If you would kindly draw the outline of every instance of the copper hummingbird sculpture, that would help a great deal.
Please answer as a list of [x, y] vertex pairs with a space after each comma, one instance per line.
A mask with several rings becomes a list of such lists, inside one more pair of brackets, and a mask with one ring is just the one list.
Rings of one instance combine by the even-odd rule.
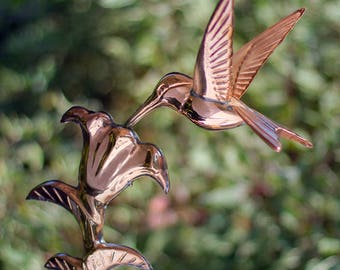
[[292, 131], [278, 124], [244, 104], [240, 99], [246, 91], [257, 73], [277, 46], [281, 43], [303, 14], [304, 8], [299, 9], [281, 20], [246, 44], [233, 55], [233, 0], [220, 0], [207, 26], [197, 57], [193, 78], [181, 73], [169, 73], [160, 80], [152, 94], [140, 108], [129, 118], [125, 124], [128, 128], [134, 126], [140, 119], [153, 110], [161, 106], [167, 106], [184, 115], [197, 125], [203, 128], [213, 130], [223, 130], [237, 127], [245, 123], [273, 149], [278, 152], [282, 149], [279, 138], [282, 137], [299, 143], [309, 148], [313, 146], [311, 142]]
[[204, 35], [197, 58], [193, 78], [181, 73], [169, 73], [162, 78], [149, 98], [127, 121], [124, 125], [117, 125], [109, 114], [102, 112], [94, 112], [82, 107], [72, 107], [62, 117], [61, 122], [74, 122], [81, 127], [83, 138], [83, 147], [79, 169], [78, 186], [72, 186], [58, 180], [47, 181], [32, 189], [26, 198], [51, 202], [62, 206], [74, 215], [81, 229], [86, 256], [79, 258], [60, 253], [50, 258], [44, 266], [50, 269], [63, 270], [108, 270], [121, 265], [133, 266], [143, 270], [152, 270], [151, 265], [143, 255], [136, 250], [126, 246], [104, 242], [103, 233], [105, 211], [110, 202], [137, 179], [142, 176], [148, 176], [154, 179], [166, 193], [169, 189], [168, 171], [165, 158], [160, 150], [153, 144], [141, 142], [131, 127], [152, 110], [165, 105], [184, 115], [197, 125], [205, 129], [222, 130], [237, 127], [246, 123], [275, 151], [281, 151], [280, 137], [297, 142], [307, 147], [312, 147], [312, 143], [294, 132], [287, 129], [247, 106], [240, 100], [257, 73], [275, 49], [284, 39], [304, 13], [304, 9], [300, 9], [287, 16], [243, 46], [234, 55], [232, 46], [233, 22], [233, 0], [220, 0], [210, 20]]
[[72, 213], [79, 223], [82, 233], [86, 255], [84, 259], [77, 258], [64, 254], [57, 254], [48, 261], [45, 266], [50, 269], [110, 269], [116, 266], [123, 265], [135, 266], [141, 269], [153, 269], [143, 255], [131, 248], [120, 245], [106, 243], [103, 238], [104, 212], [110, 201], [131, 184], [136, 179], [143, 175], [153, 177], [166, 193], [169, 189], [169, 182], [166, 162], [162, 153], [155, 145], [141, 142], [135, 132], [130, 129], [115, 124], [111, 116], [103, 112], [93, 112], [81, 107], [72, 107], [62, 117], [61, 122], [74, 122], [80, 125], [83, 136], [83, 148], [79, 171], [78, 187], [74, 187], [57, 180], [48, 181], [34, 188], [26, 198], [51, 202], [61, 205]]

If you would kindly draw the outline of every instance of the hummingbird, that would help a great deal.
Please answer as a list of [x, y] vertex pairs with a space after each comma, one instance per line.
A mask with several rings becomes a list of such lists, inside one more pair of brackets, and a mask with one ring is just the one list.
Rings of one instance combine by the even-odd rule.
[[[104, 112], [95, 112], [79, 106], [75, 106], [68, 110], [62, 117], [61, 122], [74, 122], [80, 126], [83, 134], [83, 147], [79, 169], [77, 186], [71, 186], [59, 180], [52, 180], [44, 182], [31, 190], [26, 199], [31, 199], [52, 202], [62, 206], [74, 215], [81, 228], [84, 245], [87, 256], [83, 259], [76, 258], [63, 254], [58, 254], [51, 258], [45, 266], [50, 269], [108, 269], [114, 266], [125, 265], [130, 265], [147, 270], [152, 269], [148, 261], [137, 251], [131, 248], [106, 242], [103, 238], [103, 231], [106, 208], [110, 202], [137, 179], [142, 176], [148, 176], [154, 179], [167, 194], [169, 187], [169, 181], [166, 160], [160, 149], [153, 144], [141, 142], [133, 130], [116, 124], [111, 116]], [[109, 261], [104, 260], [105, 254], [110, 254]], [[103, 268], [96, 268], [100, 264]], [[75, 268], [66, 268], [70, 266]]]
[[142, 118], [151, 111], [161, 106], [167, 106], [185, 116], [198, 126], [210, 130], [222, 130], [234, 128], [246, 124], [266, 143], [277, 152], [281, 151], [280, 137], [297, 142], [309, 148], [313, 147], [312, 143], [294, 132], [271, 120], [262, 114], [247, 106], [241, 99], [257, 73], [275, 49], [284, 39], [304, 13], [304, 8], [299, 9], [284, 18], [241, 47], [237, 52], [233, 55], [233, 0], [220, 0], [215, 9], [206, 29], [200, 46], [195, 65], [193, 78], [185, 74], [174, 72], [166, 74], [158, 83], [150, 96], [125, 123], [125, 127], [132, 127]]

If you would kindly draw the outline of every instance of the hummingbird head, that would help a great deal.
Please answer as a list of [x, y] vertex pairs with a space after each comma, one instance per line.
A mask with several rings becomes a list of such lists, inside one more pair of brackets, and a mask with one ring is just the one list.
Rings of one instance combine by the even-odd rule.
[[136, 111], [126, 122], [125, 125], [126, 127], [130, 127], [134, 126], [137, 122], [147, 114], [158, 107], [163, 106], [168, 106], [176, 110], [179, 110], [182, 104], [186, 101], [190, 94], [192, 88], [193, 80], [189, 76], [179, 73], [172, 72], [165, 75], [158, 83], [155, 88], [153, 92], [149, 97]]

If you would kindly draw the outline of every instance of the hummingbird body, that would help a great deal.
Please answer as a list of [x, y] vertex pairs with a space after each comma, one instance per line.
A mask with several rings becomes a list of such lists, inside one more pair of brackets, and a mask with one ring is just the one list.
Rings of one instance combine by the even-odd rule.
[[192, 90], [190, 92], [191, 94], [189, 99], [184, 104], [182, 113], [194, 123], [199, 126], [206, 129], [213, 130], [223, 130], [237, 127], [243, 124], [244, 122], [240, 116], [234, 112], [233, 108], [230, 106], [229, 102], [221, 102], [217, 100], [206, 98], [197, 94]]

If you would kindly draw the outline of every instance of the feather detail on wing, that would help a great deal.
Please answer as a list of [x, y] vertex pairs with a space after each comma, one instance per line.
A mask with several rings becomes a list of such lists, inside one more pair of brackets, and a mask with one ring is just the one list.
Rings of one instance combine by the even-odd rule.
[[194, 74], [194, 80], [193, 89], [198, 95], [215, 100], [222, 101], [226, 101], [232, 90], [232, 73], [231, 69], [232, 55], [233, 12], [233, 0], [221, 0], [218, 4], [210, 20], [204, 35], [199, 52], [197, 57]]
[[282, 137], [299, 143], [309, 148], [313, 147], [312, 143], [302, 137], [294, 132], [283, 127], [256, 111], [250, 108], [238, 99], [232, 98], [231, 104], [234, 110], [238, 113], [245, 123], [249, 125], [258, 136], [262, 138], [264, 142], [268, 144], [271, 148], [277, 152], [281, 151], [281, 144], [279, 138]]
[[243, 46], [233, 55], [232, 62], [232, 72], [234, 80], [234, 86], [232, 96], [239, 99], [245, 92], [257, 73], [272, 53], [292, 29], [304, 12], [303, 7], [284, 18], [274, 25], [272, 26]]

